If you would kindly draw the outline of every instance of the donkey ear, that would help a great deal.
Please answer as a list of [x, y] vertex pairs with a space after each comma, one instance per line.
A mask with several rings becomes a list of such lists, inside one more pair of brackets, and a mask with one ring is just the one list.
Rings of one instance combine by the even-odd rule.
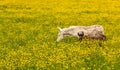
[[63, 30], [59, 27], [57, 27], [60, 32]]

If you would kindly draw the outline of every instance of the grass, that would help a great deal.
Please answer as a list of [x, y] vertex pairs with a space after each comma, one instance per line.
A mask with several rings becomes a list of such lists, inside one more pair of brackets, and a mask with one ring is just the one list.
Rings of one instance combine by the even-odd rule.
[[[120, 68], [120, 36], [120, 4], [120, 0], [35, 0], [8, 0], [0, 0], [0, 69], [5, 70], [119, 70]], [[81, 43], [77, 38], [69, 37], [57, 43], [56, 40], [58, 32], [57, 27], [58, 26], [64, 28], [64, 27], [68, 27], [74, 25], [92, 25], [95, 24], [99, 24], [103, 26], [105, 30], [105, 33], [107, 37], [107, 41], [88, 40], [84, 39]]]

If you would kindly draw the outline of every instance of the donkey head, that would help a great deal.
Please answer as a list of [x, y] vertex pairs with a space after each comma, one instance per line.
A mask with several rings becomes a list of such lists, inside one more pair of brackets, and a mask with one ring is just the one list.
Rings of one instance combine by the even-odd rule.
[[58, 27], [59, 32], [58, 35], [57, 42], [61, 40], [67, 36], [70, 35], [64, 30], [66, 29], [60, 29], [62, 28]]

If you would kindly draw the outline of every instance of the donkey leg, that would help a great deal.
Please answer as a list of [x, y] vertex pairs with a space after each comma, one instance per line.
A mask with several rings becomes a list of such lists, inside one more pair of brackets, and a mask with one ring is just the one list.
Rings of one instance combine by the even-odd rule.
[[79, 32], [78, 31], [79, 41], [82, 41], [84, 34], [84, 32]]

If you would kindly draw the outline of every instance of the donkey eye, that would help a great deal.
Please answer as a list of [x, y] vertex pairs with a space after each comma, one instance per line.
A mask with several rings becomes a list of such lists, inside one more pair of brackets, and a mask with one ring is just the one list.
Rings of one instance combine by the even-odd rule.
[[64, 37], [68, 36], [70, 35], [65, 34]]

